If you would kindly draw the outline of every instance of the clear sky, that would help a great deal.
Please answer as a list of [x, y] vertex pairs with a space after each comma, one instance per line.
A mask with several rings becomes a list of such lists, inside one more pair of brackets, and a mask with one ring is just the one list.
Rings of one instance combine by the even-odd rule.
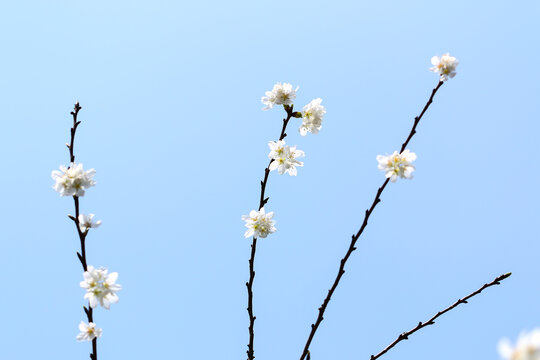
[[107, 311], [98, 307], [94, 320], [104, 331], [99, 343], [99, 359], [245, 359], [248, 340], [247, 282], [250, 246], [241, 217], [258, 205], [259, 184], [268, 161], [268, 141], [278, 139], [284, 110], [261, 111], [260, 97], [278, 81], [299, 86], [296, 109], [321, 96], [327, 112], [320, 134], [301, 137], [298, 133], [299, 119], [289, 125], [287, 141], [307, 154], [296, 178], [271, 172], [267, 190], [269, 211], [275, 211], [277, 232], [258, 242], [254, 291], [256, 360], [298, 359], [319, 307], [336, 274], [339, 263], [385, 175], [377, 169], [376, 154], [389, 154], [398, 149], [439, 78], [429, 71], [431, 56], [449, 52], [460, 60], [457, 76], [441, 88], [408, 147], [417, 154], [415, 178], [388, 185], [353, 255], [311, 347], [313, 360], [368, 359], [404, 332], [502, 273], [514, 272], [501, 286], [491, 288], [391, 350], [383, 359], [498, 359], [497, 341], [540, 326], [539, 236], [540, 170], [538, 154], [540, 76], [538, 43], [540, 6], [538, 1], [252, 1], [4, 1], [0, 6], [1, 57], [0, 118], [0, 150], [2, 162], [0, 224], [0, 358], [8, 360], [47, 359], [88, 359], [91, 345], [74, 341], [83, 313], [82, 269], [75, 254], [79, 246], [73, 223], [65, 216], [73, 212], [73, 201], [52, 191], [51, 171], [68, 162], [69, 113], [77, 99], [83, 107], [75, 146], [76, 160], [95, 170], [97, 184], [81, 200], [81, 210], [103, 220], [103, 225], [88, 236], [88, 263], [119, 272], [120, 302]]

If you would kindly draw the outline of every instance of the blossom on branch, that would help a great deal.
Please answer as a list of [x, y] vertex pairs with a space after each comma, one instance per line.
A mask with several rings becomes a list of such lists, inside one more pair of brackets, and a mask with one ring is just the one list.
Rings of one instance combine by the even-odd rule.
[[83, 320], [79, 325], [79, 329], [81, 332], [76, 336], [77, 341], [92, 341], [93, 339], [101, 337], [102, 333], [102, 329], [100, 328], [95, 327], [97, 326], [93, 322], [89, 322], [87, 325]]
[[297, 176], [297, 171], [296, 166], [303, 167], [303, 162], [296, 160], [296, 158], [305, 156], [304, 152], [296, 149], [296, 146], [292, 147], [285, 145], [285, 140], [279, 140], [278, 142], [270, 141], [268, 144], [271, 150], [268, 157], [273, 160], [270, 164], [269, 169], [271, 171], [277, 169], [279, 174], [281, 175], [288, 171], [290, 176]]
[[515, 347], [513, 347], [508, 339], [502, 339], [498, 345], [498, 350], [501, 357], [507, 360], [540, 360], [540, 328], [538, 328], [529, 333], [523, 333], [519, 336]]
[[101, 225], [102, 221], [100, 220], [93, 222], [94, 214], [90, 214], [86, 215], [84, 214], [80, 214], [78, 218], [80, 230], [84, 233], [85, 232], [89, 229], [92, 228], [97, 228]]
[[116, 293], [122, 289], [121, 285], [115, 283], [118, 277], [118, 273], [115, 272], [108, 274], [108, 270], [105, 268], [96, 269], [92, 266], [88, 266], [88, 270], [83, 273], [84, 280], [80, 282], [80, 286], [86, 289], [85, 299], [88, 299], [91, 308], [95, 308], [99, 304], [106, 309], [109, 309], [111, 303], [117, 303], [119, 299]]
[[276, 232], [275, 221], [272, 220], [274, 214], [273, 212], [265, 213], [264, 207], [259, 210], [260, 211], [252, 210], [248, 216], [243, 214], [242, 219], [246, 222], [245, 226], [249, 229], [245, 232], [244, 236], [248, 238], [252, 236], [256, 238], [266, 238], [268, 234]]
[[296, 97], [296, 91], [298, 90], [298, 86], [295, 90], [290, 83], [276, 83], [271, 91], [265, 92], [265, 96], [261, 97], [261, 101], [265, 106], [263, 110], [271, 109], [274, 105], [291, 105]]
[[434, 56], [431, 58], [431, 62], [434, 66], [429, 70], [440, 74], [440, 81], [446, 81], [450, 78], [452, 78], [457, 74], [456, 69], [459, 64], [459, 62], [456, 58], [449, 55], [449, 53], [446, 53], [439, 58], [438, 56]]
[[311, 101], [310, 103], [303, 107], [302, 117], [303, 122], [299, 129], [300, 135], [305, 136], [309, 132], [316, 134], [318, 133], [322, 126], [323, 115], [324, 116], [326, 112], [325, 108], [321, 105], [322, 99], [318, 98]]
[[70, 167], [60, 166], [60, 171], [56, 170], [52, 171], [51, 176], [55, 182], [53, 189], [61, 194], [61, 196], [84, 196], [86, 189], [95, 185], [93, 178], [95, 174], [95, 170], [91, 169], [85, 172], [82, 164], [71, 163]]
[[398, 177], [403, 178], [411, 179], [413, 177], [412, 172], [416, 169], [412, 163], [417, 158], [416, 154], [411, 152], [408, 149], [399, 154], [396, 150], [392, 155], [388, 156], [378, 155], [376, 158], [379, 163], [377, 168], [385, 172], [386, 178], [390, 178], [390, 182], [391, 181], [395, 183]]

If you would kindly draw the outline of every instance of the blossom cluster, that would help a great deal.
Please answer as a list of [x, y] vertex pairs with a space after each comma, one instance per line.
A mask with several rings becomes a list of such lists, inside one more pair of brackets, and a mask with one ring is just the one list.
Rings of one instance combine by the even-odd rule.
[[295, 146], [293, 147], [286, 145], [284, 140], [276, 141], [270, 141], [268, 145], [271, 150], [268, 157], [273, 160], [269, 166], [269, 170], [272, 171], [277, 169], [280, 176], [286, 172], [291, 176], [297, 176], [297, 171], [296, 166], [301, 167], [303, 166], [303, 162], [296, 160], [297, 158], [306, 156], [304, 152], [300, 150], [297, 150]]
[[80, 214], [78, 218], [79, 226], [80, 229], [83, 233], [87, 231], [91, 228], [97, 228], [101, 225], [102, 221], [100, 220], [94, 222], [93, 219], [95, 215], [93, 214], [84, 215], [86, 214]]
[[454, 57], [450, 56], [450, 54], [446, 53], [440, 57], [434, 56], [430, 59], [433, 66], [430, 71], [439, 73], [441, 81], [447, 81], [449, 78], [453, 78], [456, 74], [456, 69], [460, 62]]
[[102, 329], [101, 328], [97, 328], [96, 325], [92, 321], [87, 324], [83, 321], [80, 322], [79, 327], [80, 332], [77, 336], [76, 339], [79, 341], [92, 341], [93, 339], [101, 337], [102, 333]]
[[51, 177], [56, 181], [53, 187], [55, 191], [59, 192], [61, 196], [84, 196], [86, 189], [95, 185], [93, 178], [95, 174], [95, 170], [91, 169], [85, 172], [82, 164], [71, 163], [69, 167], [60, 166], [60, 171], [56, 170], [52, 171]]
[[411, 164], [417, 158], [416, 154], [411, 152], [408, 150], [404, 150], [400, 155], [396, 150], [392, 155], [386, 156], [382, 155], [378, 155], [376, 158], [379, 163], [377, 168], [385, 172], [386, 178], [390, 178], [390, 182], [391, 181], [395, 183], [398, 177], [403, 178], [410, 179], [413, 177], [412, 173], [415, 169], [415, 166]]
[[113, 303], [117, 303], [119, 299], [116, 292], [122, 289], [121, 285], [115, 283], [118, 277], [118, 273], [114, 272], [109, 274], [107, 269], [102, 267], [102, 268], [97, 269], [92, 266], [88, 266], [88, 270], [83, 273], [84, 280], [80, 282], [80, 286], [86, 289], [85, 299], [89, 300], [89, 305], [93, 308], [97, 307], [98, 303], [106, 309], [110, 309], [110, 305]]
[[262, 103], [267, 106], [262, 110], [267, 110], [271, 109], [275, 105], [291, 105], [296, 97], [296, 91], [298, 90], [298, 86], [295, 90], [290, 83], [276, 83], [271, 91], [265, 92], [265, 96], [261, 98]]
[[[308, 104], [304, 106], [302, 112], [298, 115], [302, 117], [303, 122], [299, 128], [300, 135], [305, 136], [309, 132], [314, 134], [318, 133], [322, 126], [322, 121], [326, 112], [325, 108], [321, 105], [322, 99], [318, 98], [313, 100]], [[288, 106], [293, 104], [293, 100], [296, 99], [296, 93], [298, 87], [293, 90], [293, 86], [289, 83], [276, 83], [271, 91], [267, 91], [261, 99], [262, 103], [266, 105], [262, 110], [267, 110], [273, 108], [274, 105], [281, 105]]]
[[268, 234], [276, 232], [275, 223], [272, 219], [274, 214], [273, 212], [265, 213], [264, 207], [258, 211], [252, 210], [249, 215], [243, 215], [242, 218], [246, 223], [245, 226], [249, 229], [245, 232], [244, 236], [248, 238], [252, 236], [256, 238], [266, 238]]
[[519, 336], [516, 344], [513, 347], [508, 339], [502, 339], [498, 345], [498, 350], [501, 357], [506, 360], [540, 360], [540, 328], [537, 328], [529, 333], [523, 333]]
[[[301, 112], [293, 112], [293, 102], [296, 98], [296, 94], [298, 87], [295, 90], [290, 83], [276, 83], [271, 91], [267, 91], [261, 100], [265, 106], [262, 110], [269, 110], [275, 105], [283, 105], [288, 115], [287, 119], [296, 118], [302, 118], [302, 123], [299, 128], [300, 135], [304, 136], [309, 132], [314, 134], [318, 133], [322, 126], [323, 117], [326, 112], [325, 108], [321, 105], [322, 99], [320, 98], [315, 99], [305, 106]], [[297, 159], [305, 156], [304, 151], [296, 149], [296, 146], [290, 146], [285, 143], [283, 136], [277, 141], [270, 141], [268, 144], [270, 151], [268, 156], [271, 160], [267, 171], [277, 170], [280, 175], [287, 173], [291, 176], [297, 176], [297, 167], [301, 167], [305, 164]], [[246, 222], [245, 226], [249, 229], [245, 232], [245, 237], [265, 238], [267, 235], [276, 231], [273, 219], [273, 212], [265, 213], [264, 207], [259, 210], [252, 210], [249, 215], [243, 215], [241, 219]]]
[[324, 116], [326, 112], [325, 108], [321, 105], [322, 99], [318, 98], [313, 100], [303, 108], [302, 114], [303, 122], [299, 129], [300, 135], [305, 136], [309, 132], [314, 134], [318, 133], [322, 126], [323, 115]]

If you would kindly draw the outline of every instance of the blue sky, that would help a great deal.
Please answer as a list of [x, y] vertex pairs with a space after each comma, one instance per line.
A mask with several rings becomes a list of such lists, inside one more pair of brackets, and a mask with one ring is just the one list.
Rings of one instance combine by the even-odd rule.
[[299, 87], [296, 109], [321, 96], [327, 112], [320, 134], [301, 137], [294, 122], [289, 126], [287, 141], [307, 153], [297, 177], [269, 175], [267, 210], [275, 212], [277, 232], [258, 242], [254, 293], [256, 359], [298, 359], [319, 307], [335, 276], [338, 265], [384, 177], [377, 168], [376, 155], [397, 151], [438, 79], [429, 70], [431, 56], [449, 52], [460, 60], [457, 76], [442, 87], [408, 147], [418, 155], [414, 180], [390, 183], [359, 242], [312, 345], [312, 359], [368, 359], [404, 332], [502, 273], [513, 272], [512, 277], [450, 313], [384, 355], [384, 359], [474, 358], [497, 359], [496, 345], [501, 337], [516, 338], [520, 332], [540, 325], [538, 252], [539, 192], [540, 168], [536, 159], [539, 127], [538, 3], [534, 1], [375, 2], [355, 1], [276, 1], [272, 2], [80, 1], [19, 1], [0, 4], [0, 31], [3, 39], [0, 143], [4, 172], [0, 182], [0, 278], [4, 295], [0, 299], [2, 357], [9, 359], [87, 359], [90, 345], [74, 341], [83, 315], [82, 271], [75, 254], [79, 247], [73, 225], [66, 215], [73, 212], [73, 201], [52, 191], [51, 171], [68, 162], [69, 112], [77, 100], [83, 106], [75, 148], [77, 161], [97, 170], [96, 184], [81, 201], [81, 210], [103, 220], [103, 225], [88, 236], [88, 263], [119, 272], [120, 301], [109, 310], [96, 309], [95, 322], [105, 331], [99, 342], [99, 359], [245, 359], [248, 325], [246, 288], [250, 240], [244, 238], [242, 216], [258, 205], [259, 184], [268, 161], [267, 142], [280, 136], [282, 109], [263, 112], [260, 97], [277, 82], [289, 82]]

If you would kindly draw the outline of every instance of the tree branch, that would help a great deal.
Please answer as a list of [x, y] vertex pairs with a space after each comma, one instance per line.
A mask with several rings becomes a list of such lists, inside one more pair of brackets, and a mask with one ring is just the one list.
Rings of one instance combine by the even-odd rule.
[[[389, 182], [389, 178], [387, 178], [378, 190], [370, 208], [366, 210], [363, 222], [360, 228], [356, 234], [352, 236], [351, 242], [345, 256], [341, 260], [339, 269], [335, 280], [321, 306], [318, 308], [319, 312], [316, 322], [311, 325], [311, 331], [307, 340], [302, 354], [299, 360], [304, 360], [308, 354], [310, 345], [317, 330], [324, 318], [324, 313], [330, 300], [342, 277], [345, 272], [344, 268], [347, 261], [351, 255], [356, 249], [355, 245], [368, 223], [369, 218], [376, 206], [381, 201], [380, 197]], [[416, 132], [416, 128], [424, 114], [431, 104], [436, 93], [443, 84], [440, 80], [436, 87], [433, 89], [430, 97], [419, 116], [415, 117], [413, 126], [406, 140], [402, 145], [400, 153], [405, 149], [409, 142]]]
[[[75, 212], [75, 216], [68, 216], [75, 224], [79, 238], [81, 247], [81, 253], [77, 252], [78, 259], [80, 261], [84, 271], [87, 271], [88, 266], [87, 265], [85, 243], [87, 232], [83, 233], [80, 228], [79, 219], [80, 210], [79, 209], [79, 197], [73, 195]], [[74, 109], [71, 113], [73, 120], [73, 125], [70, 132], [71, 134], [70, 144], [67, 145], [70, 155], [70, 161], [72, 165], [75, 162], [74, 147], [75, 134], [78, 127], [81, 122], [76, 119], [81, 108], [79, 102], [75, 102]], [[97, 360], [97, 338], [92, 339], [92, 352], [90, 355], [90, 360]], [[87, 307], [83, 307], [89, 323], [93, 321], [93, 309], [89, 306]]]
[[[249, 328], [249, 341], [247, 353], [248, 357], [248, 360], [252, 360], [255, 358], [254, 353], [254, 323], [256, 318], [253, 313], [253, 285], [255, 274], [254, 267], [254, 263], [256, 250], [257, 238], [253, 237], [251, 248], [251, 256], [249, 261], [250, 275], [249, 280], [246, 284], [248, 295], [248, 305], [247, 309], [250, 321]], [[261, 190], [260, 195], [259, 210], [261, 210], [270, 198], [265, 198], [265, 191], [270, 171], [269, 167], [273, 160], [270, 160], [269, 165], [265, 168], [263, 181], [261, 181]], [[293, 116], [293, 105], [284, 105], [285, 110], [287, 113], [287, 117], [283, 120], [283, 124], [279, 140], [283, 140], [287, 135], [285, 131], [289, 121]]]
[[492, 282], [485, 284], [479, 289], [463, 298], [458, 300], [454, 304], [439, 312], [427, 321], [423, 323], [419, 322], [417, 326], [410, 330], [399, 335], [396, 340], [376, 355], [371, 355], [370, 360], [375, 360], [383, 355], [400, 342], [404, 340], [408, 340], [408, 337], [417, 331], [427, 326], [434, 324], [436, 319], [440, 316], [453, 309], [459, 305], [468, 302], [467, 300], [480, 293], [487, 288], [495, 285], [499, 285], [501, 281], [511, 276], [511, 273], [506, 273], [494, 279]]

